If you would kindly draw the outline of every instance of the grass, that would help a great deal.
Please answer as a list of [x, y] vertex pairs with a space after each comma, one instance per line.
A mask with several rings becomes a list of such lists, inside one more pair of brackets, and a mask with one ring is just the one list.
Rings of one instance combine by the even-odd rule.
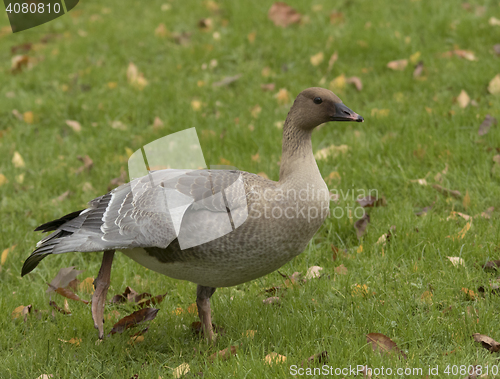
[[[187, 361], [192, 371], [185, 377], [229, 377], [291, 377], [290, 366], [326, 349], [331, 367], [355, 366], [418, 368], [439, 367], [441, 378], [446, 365], [498, 365], [498, 354], [491, 354], [470, 338], [477, 331], [499, 340], [500, 297], [476, 291], [496, 277], [480, 268], [486, 261], [499, 258], [500, 178], [492, 174], [493, 156], [499, 153], [500, 129], [495, 125], [486, 136], [478, 136], [477, 129], [487, 113], [499, 117], [500, 97], [489, 94], [486, 86], [499, 71], [499, 59], [492, 50], [499, 28], [488, 23], [490, 17], [500, 18], [498, 1], [470, 1], [470, 12], [454, 1], [401, 1], [289, 2], [306, 17], [303, 24], [279, 29], [266, 18], [271, 1], [252, 2], [218, 1], [218, 11], [212, 10], [214, 2], [165, 2], [171, 9], [162, 11], [162, 2], [99, 2], [92, 0], [82, 2], [66, 16], [26, 32], [0, 36], [0, 171], [9, 181], [0, 186], [0, 250], [16, 245], [1, 267], [0, 368], [1, 378], [35, 378], [44, 373], [55, 377], [144, 378], [172, 377], [172, 369]], [[305, 87], [327, 85], [339, 75], [359, 77], [363, 83], [362, 92], [349, 85], [335, 91], [349, 107], [365, 117], [365, 124], [331, 123], [313, 133], [314, 151], [333, 145], [348, 144], [348, 153], [317, 162], [325, 177], [336, 171], [341, 177], [329, 186], [350, 195], [335, 207], [357, 206], [350, 194], [373, 189], [386, 198], [388, 206], [371, 209], [367, 233], [359, 242], [351, 218], [329, 218], [304, 252], [280, 270], [289, 274], [318, 264], [325, 276], [287, 290], [279, 306], [263, 306], [266, 288], [284, 283], [278, 272], [233, 288], [218, 289], [212, 300], [214, 322], [227, 331], [209, 348], [188, 327], [197, 318], [190, 313], [175, 314], [176, 307], [186, 309], [195, 300], [195, 285], [159, 276], [117, 253], [113, 267], [110, 294], [121, 293], [127, 285], [154, 294], [169, 292], [142, 343], [129, 344], [131, 332], [112, 336], [97, 346], [89, 306], [70, 301], [72, 315], [29, 317], [27, 323], [10, 318], [15, 307], [30, 304], [37, 310], [49, 309], [45, 286], [61, 268], [73, 265], [86, 270], [81, 278], [97, 275], [102, 254], [65, 254], [46, 258], [33, 273], [21, 279], [21, 266], [41, 236], [31, 231], [38, 225], [83, 207], [87, 201], [106, 192], [111, 179], [117, 177], [127, 161], [126, 147], [132, 150], [170, 133], [196, 125], [208, 166], [228, 162], [245, 171], [263, 172], [278, 180], [282, 131], [274, 123], [284, 120], [294, 97]], [[374, 331], [389, 336], [408, 355], [408, 361], [372, 352], [365, 335]], [[16, 74], [11, 73], [11, 47], [34, 42], [33, 49], [26, 53], [34, 66]], [[385, 66], [389, 61], [406, 58], [418, 52], [425, 65], [421, 78], [413, 79], [411, 63], [404, 71], [392, 71]], [[464, 219], [446, 221], [452, 210], [475, 216], [494, 205], [492, 219], [476, 218], [463, 238], [453, 238], [467, 225]], [[141, 91], [126, 83], [126, 69], [132, 61], [150, 83]], [[192, 32], [188, 43], [179, 46], [171, 37], [155, 36], [155, 29], [163, 22], [170, 33]], [[210, 364], [207, 356], [228, 346], [240, 344], [238, 356]], [[440, 184], [463, 194], [458, 199], [440, 194], [429, 185], [447, 167]], [[457, 48], [474, 51], [476, 62], [442, 54]], [[454, 100], [463, 89], [478, 104], [462, 109]], [[82, 155], [89, 155], [95, 163], [91, 171], [75, 175]], [[287, 357], [286, 363], [268, 366], [263, 358], [272, 351]], [[213, 88], [212, 83], [236, 74], [243, 76], [230, 86]], [[12, 110], [34, 113], [32, 124], [14, 117]], [[200, 31], [196, 23], [206, 16], [213, 20], [211, 31]], [[385, 247], [376, 241], [394, 225], [397, 229]], [[283, 87], [291, 98], [281, 107], [274, 96]], [[343, 22], [331, 24], [329, 16], [333, 8], [343, 13]], [[16, 150], [24, 158], [25, 168], [16, 168], [11, 161]], [[122, 317], [133, 309], [108, 305], [105, 313], [118, 311]], [[79, 120], [83, 131], [75, 133], [64, 120]], [[313, 67], [309, 57], [323, 51], [325, 60]], [[466, 265], [454, 267], [446, 256], [461, 257]], [[328, 59], [337, 50], [339, 59], [328, 73]], [[276, 90], [263, 93], [260, 84], [275, 82]], [[331, 245], [347, 250], [333, 261]], [[127, 125], [126, 132], [109, 127], [113, 120]], [[415, 211], [433, 205], [425, 217], [415, 217]], [[152, 127], [155, 116], [165, 121], [163, 129]], [[348, 269], [347, 275], [334, 274], [340, 264]], [[58, 340], [82, 339], [79, 347]], [[247, 330], [257, 330], [253, 339], [241, 336]], [[353, 290], [357, 284], [368, 288], [364, 295]], [[56, 35], [47, 44], [39, 41], [46, 34]], [[433, 293], [430, 302], [421, 299], [425, 290]], [[192, 110], [192, 100], [201, 101], [201, 110]], [[72, 192], [68, 198], [52, 201], [67, 190]], [[262, 107], [258, 118], [251, 115], [255, 105]], [[476, 295], [473, 301], [461, 288], [471, 289]], [[411, 181], [426, 177], [427, 187]], [[0, 16], [0, 27], [8, 25], [7, 16]], [[253, 44], [246, 36], [255, 31]], [[266, 66], [270, 76], [261, 75]]]

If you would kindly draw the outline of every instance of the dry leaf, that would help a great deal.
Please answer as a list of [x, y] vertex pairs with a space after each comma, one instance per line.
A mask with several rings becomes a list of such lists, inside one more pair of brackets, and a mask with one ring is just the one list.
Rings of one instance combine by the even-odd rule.
[[13, 162], [14, 167], [19, 168], [23, 168], [25, 167], [25, 163], [22, 157], [19, 152], [15, 151], [12, 160], [12, 164]]
[[343, 22], [344, 20], [344, 16], [342, 12], [334, 11], [330, 14], [330, 23], [333, 24], [339, 24]]
[[402, 71], [405, 69], [408, 64], [408, 60], [406, 59], [399, 59], [401, 60], [396, 60], [392, 61], [387, 64], [387, 67], [393, 70], [397, 70]]
[[324, 58], [324, 53], [322, 52], [320, 52], [310, 57], [310, 61], [313, 66], [317, 66], [321, 63], [323, 62]]
[[360, 239], [366, 232], [366, 228], [368, 224], [370, 221], [370, 217], [369, 215], [365, 213], [360, 219], [356, 221], [354, 225], [358, 239]]
[[462, 258], [458, 257], [453, 257], [447, 256], [447, 257], [451, 262], [454, 265], [452, 266], [458, 267], [456, 266], [461, 265], [465, 267], [465, 262]]
[[62, 308], [58, 306], [55, 302], [56, 301], [49, 301], [49, 305], [59, 312], [63, 314], [70, 314], [72, 313], [68, 310]]
[[465, 294], [468, 299], [469, 300], [474, 301], [476, 299], [477, 295], [471, 290], [464, 287], [463, 288], [462, 286], [461, 291], [465, 293]]
[[242, 336], [245, 337], [252, 339], [254, 338], [255, 334], [258, 331], [254, 330], [247, 330], [247, 331], [242, 333]]
[[413, 74], [414, 79], [415, 78], [420, 77], [423, 71], [423, 67], [424, 67], [423, 61], [420, 61], [415, 67]]
[[81, 132], [81, 124], [77, 121], [70, 120], [66, 120], [65, 123], [75, 132]]
[[301, 367], [302, 367], [314, 364], [325, 364], [328, 360], [328, 355], [327, 351], [323, 351], [319, 353], [314, 355], [313, 355], [306, 360], [301, 362]]
[[351, 292], [353, 296], [355, 296], [366, 297], [368, 294], [368, 286], [365, 284], [361, 285], [359, 284], [355, 284], [352, 286], [352, 290]]
[[138, 68], [131, 61], [127, 69], [127, 80], [129, 84], [138, 89], [141, 90], [148, 84], [148, 81], [144, 78], [143, 74], [139, 72]]
[[125, 330], [129, 328], [133, 327], [145, 321], [150, 321], [154, 319], [158, 313], [159, 309], [151, 308], [144, 308], [131, 314], [119, 320], [113, 327], [110, 334], [121, 333]]
[[14, 245], [10, 247], [3, 250], [0, 259], [0, 264], [2, 267], [5, 263], [7, 259], [9, 253], [12, 252], [17, 245]]
[[27, 319], [27, 315], [31, 312], [32, 307], [31, 303], [30, 305], [24, 306], [23, 305], [16, 307], [13, 311], [11, 315], [12, 319], [16, 319], [22, 316], [22, 318], [23, 316], [25, 323]]
[[49, 283], [49, 287], [46, 291], [47, 294], [54, 291], [58, 288], [63, 288], [68, 286], [70, 282], [74, 280], [78, 275], [85, 271], [83, 270], [75, 270], [75, 266], [60, 269], [58, 273], [54, 279]]
[[470, 228], [471, 226], [471, 222], [467, 222], [465, 226], [463, 228], [458, 234], [457, 238], [459, 239], [463, 239]]
[[54, 204], [58, 204], [60, 203], [69, 197], [73, 193], [69, 190], [66, 191], [56, 198], [52, 199], [52, 203]]
[[484, 119], [479, 128], [478, 133], [479, 136], [482, 136], [488, 133], [492, 125], [497, 125], [497, 120], [489, 114], [487, 114]]
[[236, 74], [238, 75], [224, 77], [223, 79], [217, 82], [215, 82], [211, 85], [214, 87], [228, 86], [230, 84], [238, 80], [242, 75], [243, 74]]
[[329, 60], [327, 72], [329, 74], [332, 69], [334, 64], [338, 59], [338, 53], [336, 50], [332, 55]]
[[70, 289], [64, 288], [56, 288], [54, 291], [59, 294], [69, 299], [82, 302], [85, 304], [86, 304], [90, 303], [86, 300], [81, 299], [81, 298], [72, 291]]
[[473, 335], [474, 341], [479, 342], [483, 345], [482, 346], [491, 352], [496, 352], [500, 351], [500, 344], [490, 337], [482, 334], [476, 333], [474, 334]]
[[[493, 214], [494, 208], [495, 207], [489, 207], [486, 211], [481, 213], [480, 216], [486, 219], [490, 219], [491, 217], [492, 212]], [[477, 217], [476, 215], [475, 217]]]
[[268, 354], [267, 354], [265, 358], [264, 359], [265, 363], [269, 364], [270, 365], [278, 363], [284, 363], [286, 360], [286, 356], [281, 355], [276, 353], [277, 352], [272, 352]]
[[275, 296], [274, 297], [270, 297], [263, 300], [263, 304], [266, 305], [277, 304], [278, 306], [281, 302], [281, 299], [279, 297]]
[[488, 86], [488, 90], [491, 94], [496, 95], [500, 94], [500, 74], [497, 74], [490, 82]]
[[366, 335], [367, 339], [367, 343], [371, 343], [373, 351], [377, 351], [381, 353], [390, 353], [388, 354], [395, 353], [402, 356], [406, 359], [406, 354], [398, 348], [397, 344], [393, 342], [390, 338], [380, 333], [370, 333]]
[[498, 56], [500, 56], [500, 44], [495, 44], [493, 47], [493, 49], [494, 53]]
[[361, 79], [357, 77], [353, 76], [353, 77], [346, 78], [346, 83], [353, 84], [359, 92], [360, 91], [363, 89], [363, 85]]
[[201, 109], [202, 105], [201, 101], [196, 99], [195, 99], [191, 101], [191, 106], [194, 111], [199, 111]]
[[342, 275], [346, 275], [348, 273], [348, 269], [342, 264], [341, 265], [335, 268], [334, 270], [336, 274]]
[[264, 91], [274, 91], [275, 87], [275, 83], [270, 83], [268, 84], [261, 84], [261, 89]]
[[211, 355], [208, 359], [212, 362], [213, 362], [218, 359], [218, 360], [223, 361], [229, 359], [231, 356], [236, 355], [238, 347], [239, 346], [231, 346], [231, 347], [221, 350]]
[[425, 178], [421, 178], [423, 179], [418, 179], [410, 180], [410, 182], [415, 183], [417, 183], [423, 186], [427, 186], [428, 183], [427, 182]]
[[432, 304], [433, 300], [432, 302], [433, 295], [432, 292], [428, 291], [426, 291], [421, 295], [420, 299], [424, 302], [428, 304]]
[[488, 21], [489, 25], [494, 26], [500, 26], [500, 19], [496, 19], [498, 18], [492, 16]]
[[69, 340], [65, 340], [58, 338], [58, 340], [65, 343], [69, 343], [75, 345], [75, 346], [79, 346], [82, 341], [82, 339], [76, 338], [72, 338]]
[[15, 73], [22, 71], [23, 68], [28, 66], [28, 64], [30, 61], [30, 57], [26, 55], [17, 55], [11, 58], [11, 70], [14, 74]]
[[84, 171], [85, 170], [89, 172], [93, 166], [93, 160], [87, 155], [83, 156], [77, 156], [77, 160], [78, 159], [83, 162], [83, 166], [82, 166], [75, 170], [75, 174], [77, 175]]
[[448, 189], [441, 186], [437, 184], [433, 184], [432, 187], [443, 194], [447, 195], [448, 196], [452, 196], [456, 198], [460, 198], [461, 197], [461, 193], [459, 191], [453, 190]]
[[338, 145], [340, 146], [331, 145], [331, 146], [318, 150], [314, 155], [315, 159], [319, 160], [323, 160], [328, 158], [329, 157], [335, 158], [336, 157], [340, 154], [346, 154], [349, 149], [348, 145]]
[[255, 42], [257, 32], [256, 34], [255, 30], [254, 32], [249, 33], [247, 36], [248, 41], [252, 44]]
[[253, 118], [258, 118], [262, 110], [262, 108], [258, 104], [251, 108], [250, 112]]
[[23, 113], [23, 120], [28, 124], [33, 124], [34, 122], [34, 115], [32, 111], [28, 111]]
[[457, 103], [459, 104], [460, 108], [465, 108], [470, 104], [471, 100], [466, 91], [464, 90], [462, 90], [457, 98]]
[[83, 292], [90, 294], [93, 294], [94, 290], [94, 278], [92, 277], [88, 277], [82, 281], [78, 286], [78, 289]]
[[178, 379], [190, 372], [190, 367], [188, 363], [182, 363], [182, 364], [175, 368], [172, 373], [174, 377], [174, 378]]
[[453, 211], [451, 211], [450, 216], [447, 217], [447, 221], [451, 220], [455, 220], [458, 218], [455, 216], [459, 216], [463, 218], [467, 221], [469, 221], [471, 218], [472, 217], [465, 214], [459, 212]]
[[156, 29], [155, 30], [154, 34], [158, 37], [167, 37], [169, 34], [167, 29], [164, 23], [160, 23]]
[[463, 199], [462, 203], [465, 209], [468, 210], [466, 209], [470, 206], [471, 198], [470, 200], [470, 195], [468, 194], [468, 190], [466, 190], [466, 193]]
[[377, 198], [374, 196], [369, 195], [369, 196], [361, 198], [358, 197], [356, 200], [361, 207], [365, 208], [369, 207], [386, 206], [386, 201], [385, 197]]
[[283, 2], [275, 2], [270, 8], [268, 13], [268, 17], [276, 26], [285, 27], [291, 24], [298, 23], [301, 21], [301, 15], [294, 9], [285, 3]]
[[308, 280], [315, 278], [319, 278], [321, 276], [319, 272], [323, 270], [323, 268], [319, 266], [313, 266], [309, 268], [308, 268], [305, 278]]
[[1, 186], [7, 183], [8, 181], [8, 180], [4, 174], [0, 173], [0, 186]]
[[277, 100], [278, 104], [280, 106], [288, 104], [290, 101], [290, 96], [288, 92], [285, 88], [281, 88], [275, 96]]
[[329, 84], [329, 89], [333, 91], [340, 92], [341, 92], [345, 89], [346, 85], [346, 78], [344, 74], [342, 74], [332, 80]]

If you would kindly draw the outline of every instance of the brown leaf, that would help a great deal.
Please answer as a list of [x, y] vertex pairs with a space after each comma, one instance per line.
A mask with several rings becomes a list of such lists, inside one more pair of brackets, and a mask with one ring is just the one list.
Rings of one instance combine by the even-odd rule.
[[58, 273], [54, 279], [49, 283], [49, 287], [46, 291], [47, 294], [54, 291], [58, 288], [63, 288], [68, 286], [70, 282], [71, 282], [80, 274], [85, 270], [75, 270], [75, 265], [70, 267], [60, 269]]
[[77, 156], [77, 160], [78, 159], [83, 162], [83, 166], [82, 166], [75, 170], [75, 174], [79, 174], [85, 170], [90, 171], [93, 165], [93, 160], [87, 155], [83, 156]]
[[423, 61], [419, 61], [417, 65], [416, 65], [413, 73], [413, 77], [415, 78], [420, 77], [423, 71], [423, 67], [424, 67]]
[[236, 355], [238, 347], [239, 346], [231, 346], [228, 348], [226, 348], [210, 355], [208, 359], [209, 359], [210, 362], [214, 362], [216, 360], [224, 361], [228, 359], [232, 356]]
[[330, 23], [333, 24], [339, 24], [344, 22], [344, 16], [342, 12], [334, 11], [330, 14]]
[[281, 303], [281, 299], [279, 297], [275, 296], [274, 297], [270, 297], [263, 300], [263, 304], [265, 305], [269, 305], [274, 304], [279, 305]]
[[11, 70], [14, 74], [15, 73], [21, 72], [23, 68], [28, 66], [28, 64], [30, 61], [30, 57], [26, 55], [17, 55], [11, 58]]
[[381, 206], [386, 206], [386, 202], [385, 197], [377, 198], [373, 196], [369, 195], [369, 196], [361, 198], [357, 198], [356, 200], [360, 205], [362, 208]]
[[23, 44], [22, 44], [11, 47], [11, 54], [25, 53], [26, 52], [30, 51], [32, 48], [32, 43], [25, 43]]
[[406, 67], [408, 63], [408, 60], [406, 59], [402, 59], [398, 60], [390, 61], [387, 65], [387, 67], [393, 70], [396, 70], [403, 71]]
[[496, 352], [500, 351], [500, 344], [490, 337], [482, 334], [476, 333], [474, 333], [473, 336], [475, 342], [480, 342], [484, 348], [490, 351], [491, 352]]
[[71, 312], [64, 309], [58, 306], [55, 302], [56, 301], [49, 301], [49, 305], [54, 308], [59, 312], [63, 314], [71, 314]]
[[494, 210], [494, 207], [489, 207], [486, 211], [481, 213], [480, 216], [486, 219], [490, 219], [492, 214]]
[[207, 30], [211, 29], [213, 24], [212, 19], [208, 18], [203, 18], [198, 21], [198, 27], [203, 30]]
[[15, 308], [11, 315], [12, 319], [16, 319], [22, 316], [25, 323], [27, 321], [27, 317], [30, 312], [31, 312], [32, 307], [31, 303], [30, 305], [24, 306], [22, 305]]
[[334, 270], [336, 274], [342, 275], [346, 275], [348, 271], [348, 270], [342, 263], [341, 265], [335, 268]]
[[324, 364], [328, 362], [328, 353], [326, 350], [319, 353], [315, 354], [311, 356], [306, 360], [301, 362], [301, 367], [307, 366], [315, 364]]
[[492, 261], [489, 261], [485, 263], [482, 267], [484, 270], [490, 271], [494, 271], [499, 269], [500, 267], [500, 260], [496, 260]]
[[268, 17], [276, 26], [285, 27], [291, 24], [298, 23], [301, 21], [301, 15], [294, 9], [285, 3], [283, 2], [275, 2], [270, 8], [268, 13]]
[[267, 84], [261, 84], [261, 89], [264, 91], [274, 91], [275, 89], [275, 83], [269, 83]]
[[371, 343], [373, 351], [377, 351], [381, 353], [390, 353], [394, 352], [404, 357], [404, 359], [407, 359], [405, 353], [398, 348], [397, 344], [393, 342], [390, 338], [380, 333], [370, 333], [366, 335], [367, 339], [367, 343]]
[[467, 288], [463, 287], [462, 286], [461, 290], [466, 296], [467, 299], [473, 301], [477, 298], [477, 295], [471, 290]]
[[242, 75], [243, 74], [236, 74], [238, 75], [224, 77], [223, 79], [217, 82], [215, 82], [211, 85], [214, 87], [228, 86], [230, 84], [238, 80]]
[[423, 216], [427, 214], [432, 208], [432, 206], [429, 206], [422, 208], [421, 211], [415, 212], [415, 215], [418, 216]]
[[437, 184], [434, 184], [431, 186], [439, 192], [447, 196], [451, 196], [456, 198], [460, 198], [462, 196], [460, 192], [456, 190], [451, 190], [443, 187]]
[[189, 43], [191, 38], [192, 33], [190, 32], [184, 32], [180, 33], [173, 33], [172, 36], [175, 42], [180, 45], [185, 45]]
[[86, 304], [90, 303], [86, 300], [81, 299], [81, 298], [72, 291], [70, 289], [64, 288], [56, 288], [54, 291], [59, 294], [69, 299], [82, 302], [85, 304]]
[[478, 135], [482, 136], [488, 133], [492, 125], [497, 125], [497, 120], [489, 114], [488, 113], [485, 117], [485, 118], [481, 124], [478, 131]]
[[493, 47], [493, 49], [494, 53], [498, 56], [500, 56], [500, 44], [495, 44]]
[[121, 333], [125, 330], [135, 326], [143, 322], [153, 320], [156, 316], [159, 310], [154, 308], [144, 308], [131, 314], [119, 320], [113, 327], [110, 333], [111, 335], [117, 333]]
[[368, 224], [370, 221], [370, 217], [368, 214], [364, 214], [360, 219], [356, 221], [354, 225], [355, 227], [358, 239], [360, 239], [366, 232], [366, 228]]
[[353, 84], [359, 92], [360, 91], [363, 89], [363, 85], [361, 79], [355, 76], [351, 77], [346, 78], [346, 83]]

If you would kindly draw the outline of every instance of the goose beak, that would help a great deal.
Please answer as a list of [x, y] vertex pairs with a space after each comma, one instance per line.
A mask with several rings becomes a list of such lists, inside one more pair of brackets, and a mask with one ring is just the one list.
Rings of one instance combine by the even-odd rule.
[[350, 121], [363, 122], [364, 118], [353, 111], [346, 106], [342, 103], [338, 103], [336, 104], [335, 105], [335, 114], [331, 117], [331, 121]]

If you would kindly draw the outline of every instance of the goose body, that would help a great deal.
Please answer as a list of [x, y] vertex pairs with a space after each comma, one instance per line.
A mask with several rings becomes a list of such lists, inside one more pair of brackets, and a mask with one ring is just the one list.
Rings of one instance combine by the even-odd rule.
[[[314, 159], [311, 142], [311, 131], [321, 123], [332, 121], [363, 121], [362, 117], [350, 110], [330, 91], [320, 88], [310, 88], [298, 94], [284, 124], [280, 179], [276, 182], [251, 173], [234, 170], [182, 170], [170, 169], [155, 171], [116, 188], [108, 193], [89, 202], [88, 208], [42, 225], [35, 230], [54, 231], [38, 243], [36, 249], [23, 265], [22, 275], [29, 274], [46, 255], [70, 252], [119, 251], [147, 268], [176, 279], [187, 280], [198, 284], [198, 306], [201, 318], [207, 312], [206, 303], [216, 288], [241, 284], [272, 272], [302, 252], [328, 215], [329, 193]], [[205, 332], [212, 328], [207, 323], [209, 316], [205, 318]]]

